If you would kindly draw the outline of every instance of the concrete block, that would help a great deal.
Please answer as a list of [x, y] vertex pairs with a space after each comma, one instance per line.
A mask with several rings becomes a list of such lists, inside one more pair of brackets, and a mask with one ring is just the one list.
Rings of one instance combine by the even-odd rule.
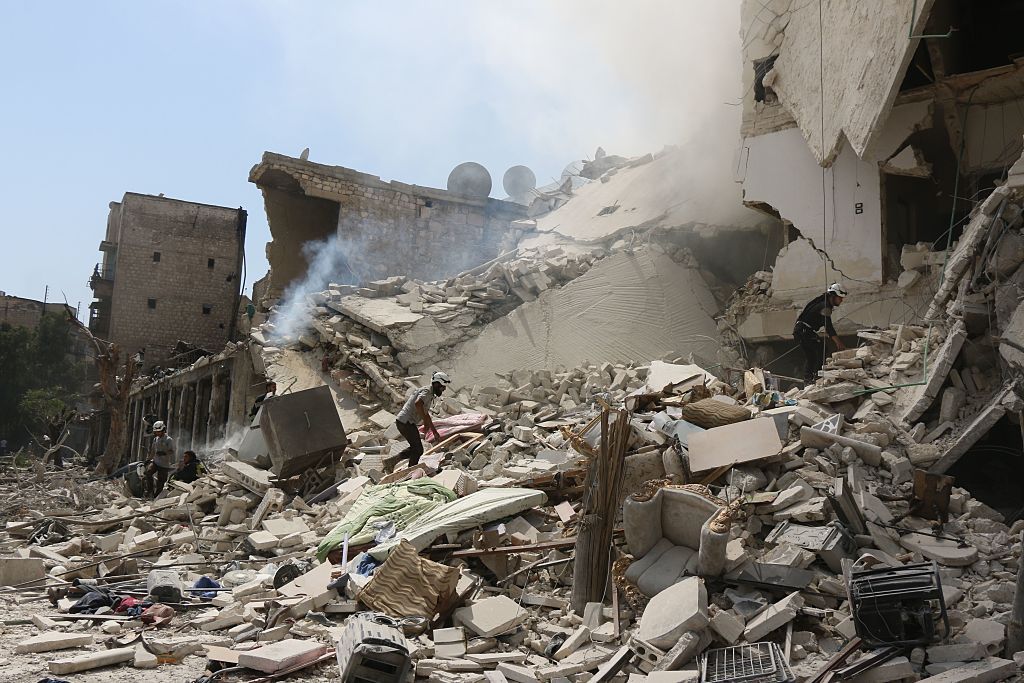
[[749, 621], [744, 631], [744, 638], [751, 643], [762, 640], [766, 635], [786, 624], [794, 619], [798, 611], [803, 605], [804, 601], [799, 593], [795, 592], [770, 606], [764, 611]]
[[715, 614], [710, 621], [710, 625], [713, 631], [728, 645], [733, 645], [742, 636], [745, 626], [743, 622], [730, 612], [722, 610]]
[[134, 648], [126, 647], [97, 652], [92, 652], [73, 657], [50, 661], [47, 666], [50, 672], [56, 674], [65, 674], [76, 673], [115, 664], [134, 661], [135, 652]]
[[474, 603], [469, 606], [457, 609], [454, 613], [454, 621], [468, 628], [479, 636], [486, 637], [496, 636], [509, 630], [523, 621], [527, 615], [516, 602], [505, 596], [494, 596]]
[[553, 655], [554, 660], [560, 661], [574, 652], [590, 640], [591, 630], [585, 626], [581, 626], [576, 629], [571, 636], [564, 641], [562, 645]]
[[892, 659], [849, 679], [849, 683], [889, 683], [915, 677], [915, 672], [913, 666], [907, 657], [901, 656]]
[[269, 531], [262, 530], [250, 533], [247, 540], [254, 550], [261, 552], [274, 549], [279, 545], [280, 539]]
[[135, 650], [133, 662], [134, 669], [150, 669], [157, 668], [159, 664], [157, 656], [147, 650], [140, 644], [135, 646]]
[[467, 650], [466, 645], [466, 636], [464, 628], [460, 627], [436, 629], [433, 632], [434, 649], [435, 656], [439, 658], [452, 659], [461, 657], [465, 655]]
[[921, 679], [918, 683], [994, 683], [1017, 673], [1017, 667], [1014, 661], [995, 657], [971, 663], [958, 667], [937, 675]]
[[39, 653], [84, 646], [93, 643], [93, 638], [92, 634], [53, 632], [45, 632], [18, 643], [14, 649], [15, 654]]
[[35, 558], [26, 558], [6, 557], [0, 559], [0, 586], [13, 586], [44, 578], [46, 573], [43, 559]]
[[927, 660], [930, 663], [965, 662], [980, 660], [988, 655], [984, 644], [971, 642], [945, 645], [938, 645], [926, 648]]
[[644, 611], [636, 637], [658, 648], [666, 650], [672, 647], [684, 632], [702, 629], [708, 625], [708, 613], [707, 592], [700, 577], [688, 577], [656, 594], [650, 601]]
[[260, 647], [253, 650], [242, 652], [239, 656], [239, 665], [265, 673], [272, 674], [292, 667], [311, 662], [327, 652], [327, 647], [319, 642], [293, 639], [288, 639]]

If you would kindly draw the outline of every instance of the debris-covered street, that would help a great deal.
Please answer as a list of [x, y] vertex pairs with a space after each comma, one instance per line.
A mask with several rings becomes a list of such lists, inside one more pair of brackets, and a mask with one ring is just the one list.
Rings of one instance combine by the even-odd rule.
[[[0, 642], [0, 680], [39, 683], [339, 681], [343, 683], [850, 683], [1024, 681], [1024, 126], [1020, 32], [1024, 2], [895, 1], [875, 9], [842, 0], [744, 0], [732, 6], [744, 94], [736, 104], [732, 178], [700, 173], [699, 139], [634, 156], [598, 148], [545, 185], [524, 165], [509, 167], [497, 192], [487, 167], [468, 161], [452, 169], [445, 189], [419, 186], [277, 151], [258, 153], [246, 180], [264, 206], [236, 208], [131, 192], [110, 203], [87, 323], [71, 305], [4, 294], [0, 342]], [[266, 221], [266, 271], [245, 281], [249, 212]]]

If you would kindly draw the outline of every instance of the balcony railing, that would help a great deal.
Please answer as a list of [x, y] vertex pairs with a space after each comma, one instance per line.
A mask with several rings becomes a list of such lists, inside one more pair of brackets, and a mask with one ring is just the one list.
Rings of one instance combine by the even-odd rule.
[[101, 264], [95, 264], [94, 271], [88, 282], [88, 284], [94, 291], [99, 283], [112, 283], [114, 279], [114, 269], [111, 265], [105, 267]]

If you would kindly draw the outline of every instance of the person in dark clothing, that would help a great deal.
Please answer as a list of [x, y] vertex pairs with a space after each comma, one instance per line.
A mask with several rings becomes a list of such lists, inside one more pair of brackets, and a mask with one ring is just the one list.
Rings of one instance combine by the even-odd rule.
[[202, 473], [203, 467], [197, 457], [195, 452], [191, 450], [184, 451], [182, 462], [172, 476], [173, 479], [186, 483], [193, 483]]
[[805, 381], [814, 382], [823, 365], [824, 353], [823, 341], [818, 334], [819, 329], [824, 326], [826, 334], [832, 341], [838, 350], [844, 350], [845, 346], [838, 336], [831, 319], [833, 310], [842, 303], [847, 294], [840, 284], [836, 283], [830, 286], [825, 294], [817, 297], [808, 303], [797, 318], [793, 332], [794, 337], [798, 342], [805, 356]]

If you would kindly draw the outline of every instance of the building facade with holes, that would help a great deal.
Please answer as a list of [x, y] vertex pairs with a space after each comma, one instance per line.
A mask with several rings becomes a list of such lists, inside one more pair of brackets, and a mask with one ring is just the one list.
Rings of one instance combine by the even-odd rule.
[[1024, 21], [1024, 1], [972, 2], [957, 0], [895, 0], [879, 4], [833, 0], [743, 0], [741, 15], [743, 82], [741, 138], [735, 180], [742, 184], [745, 204], [782, 219], [787, 235], [772, 268], [768, 305], [740, 318], [741, 336], [752, 342], [787, 339], [798, 309], [832, 282], [840, 281], [854, 297], [838, 314], [847, 332], [863, 327], [910, 321], [933, 291], [946, 247], [956, 242], [972, 210], [1004, 179], [1009, 168], [1021, 154], [1024, 129], [1024, 35], [1012, 28]]
[[130, 353], [144, 351], [144, 368], [173, 361], [173, 347], [180, 340], [215, 352], [235, 337], [243, 276], [245, 231], [247, 215], [244, 210], [179, 200], [166, 197], [126, 193], [120, 202], [111, 202], [105, 237], [99, 246], [103, 258], [95, 267], [89, 281], [95, 298], [90, 307], [89, 327], [96, 336], [119, 344]]

